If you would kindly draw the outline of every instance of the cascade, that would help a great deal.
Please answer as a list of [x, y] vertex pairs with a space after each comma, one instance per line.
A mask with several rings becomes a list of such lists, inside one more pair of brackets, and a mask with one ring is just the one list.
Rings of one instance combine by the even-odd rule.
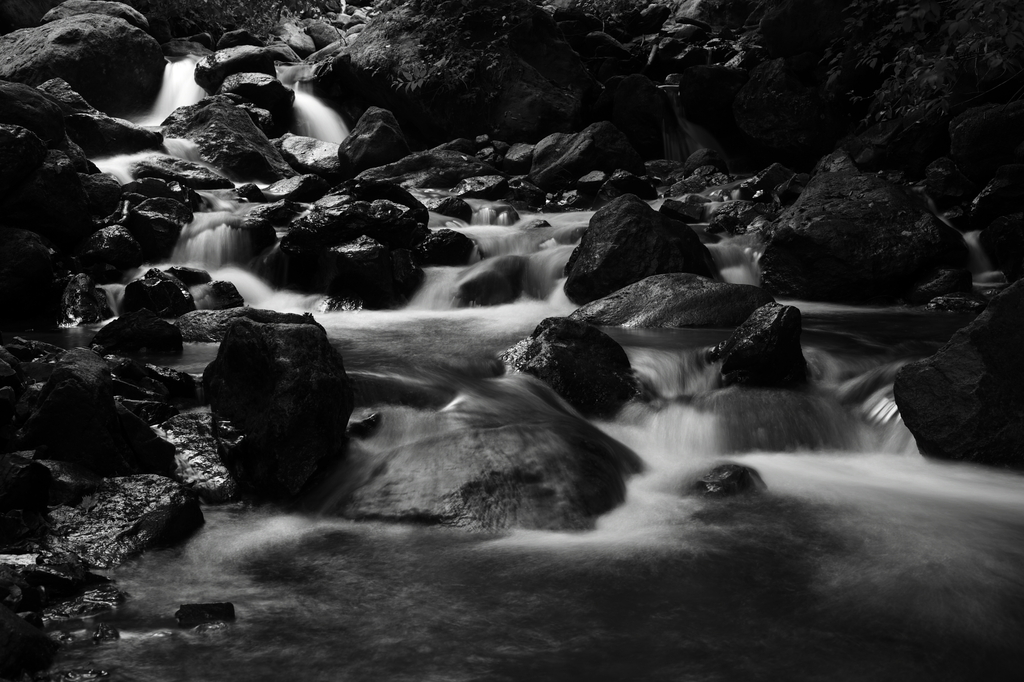
[[195, 81], [194, 74], [195, 66], [200, 61], [198, 57], [190, 55], [181, 59], [168, 62], [165, 68], [161, 89], [156, 100], [148, 113], [136, 120], [139, 125], [148, 126], [159, 126], [176, 109], [183, 106], [189, 106], [197, 103], [206, 96], [206, 92]]
[[349, 133], [349, 129], [339, 114], [317, 97], [314, 93], [314, 85], [312, 81], [313, 69], [312, 65], [299, 64], [278, 67], [278, 78], [296, 93], [293, 107], [294, 119], [291, 132], [297, 135], [309, 137], [336, 144], [343, 142]]
[[723, 158], [727, 158], [715, 137], [706, 129], [688, 120], [678, 96], [678, 86], [671, 84], [659, 86], [667, 96], [673, 115], [671, 119], [662, 122], [662, 134], [666, 158], [671, 160], [684, 161], [692, 154], [700, 149], [711, 149], [721, 154]]

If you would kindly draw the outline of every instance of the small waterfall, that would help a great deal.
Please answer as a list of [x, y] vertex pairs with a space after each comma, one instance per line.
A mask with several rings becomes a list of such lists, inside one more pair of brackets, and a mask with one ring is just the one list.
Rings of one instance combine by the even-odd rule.
[[686, 119], [685, 111], [678, 97], [678, 86], [671, 84], [659, 86], [666, 94], [675, 118], [662, 122], [662, 134], [666, 159], [684, 161], [692, 154], [700, 149], [711, 149], [726, 157], [721, 146], [712, 134], [704, 128]]
[[457, 267], [429, 267], [424, 269], [425, 277], [424, 282], [407, 305], [407, 309], [414, 310], [450, 310], [455, 308], [455, 298], [458, 278], [464, 268]]
[[558, 245], [545, 248], [529, 256], [524, 277], [524, 293], [535, 299], [546, 299], [552, 294], [563, 277], [565, 266], [575, 247], [571, 245]]
[[764, 249], [764, 245], [757, 236], [752, 235], [741, 235], [725, 239], [717, 243], [706, 245], [719, 272], [721, 279], [728, 283], [760, 286], [761, 276], [759, 261]]
[[165, 67], [163, 80], [160, 92], [150, 111], [135, 122], [140, 125], [149, 126], [160, 126], [173, 111], [180, 107], [195, 104], [206, 96], [205, 91], [195, 82], [194, 71], [199, 58], [191, 55], [176, 61], [169, 61]]
[[995, 270], [991, 262], [980, 243], [980, 229], [963, 233], [963, 239], [968, 248], [969, 257], [967, 266], [971, 273], [975, 283], [986, 284], [1003, 281], [1002, 274]]
[[97, 286], [97, 288], [103, 291], [105, 295], [107, 304], [109, 308], [116, 318], [123, 313], [123, 303], [125, 284], [111, 283]]
[[294, 121], [290, 131], [294, 134], [309, 137], [340, 145], [349, 135], [349, 129], [339, 114], [314, 95], [314, 83], [309, 79], [313, 76], [312, 65], [299, 64], [277, 67], [278, 79], [287, 86], [295, 91], [295, 99], [293, 107]]
[[208, 164], [203, 160], [197, 144], [191, 140], [180, 138], [165, 138], [163, 144], [168, 156], [192, 162], [201, 164], [219, 172], [219, 170]]
[[515, 224], [519, 219], [517, 212], [511, 207], [503, 204], [489, 203], [480, 203], [475, 209], [471, 219], [471, 225], [487, 225], [510, 226]]

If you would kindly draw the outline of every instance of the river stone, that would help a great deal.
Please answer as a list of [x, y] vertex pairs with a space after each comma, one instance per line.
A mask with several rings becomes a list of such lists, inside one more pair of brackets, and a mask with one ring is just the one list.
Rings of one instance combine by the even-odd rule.
[[0, 300], [4, 301], [0, 309], [0, 319], [12, 319], [34, 315], [53, 307], [50, 290], [54, 280], [54, 251], [38, 234], [25, 230], [0, 227]]
[[741, 324], [758, 308], [774, 301], [770, 294], [755, 286], [717, 282], [708, 278], [688, 273], [671, 273], [648, 277], [583, 306], [570, 315], [571, 319], [599, 326], [646, 327], [735, 327]]
[[158, 262], [170, 256], [185, 226], [193, 220], [194, 214], [189, 207], [173, 199], [153, 198], [147, 199], [130, 210], [126, 226], [141, 247], [146, 260], [150, 262]]
[[801, 318], [799, 309], [772, 302], [759, 307], [734, 331], [732, 335], [709, 352], [709, 360], [722, 361], [721, 372], [725, 385], [736, 384], [767, 386], [787, 386], [806, 382], [807, 370], [800, 344]]
[[694, 485], [694, 490], [703, 496], [712, 497], [729, 497], [750, 492], [764, 491], [767, 487], [757, 471], [752, 468], [732, 463], [726, 463], [716, 466], [702, 476]]
[[148, 32], [150, 28], [149, 23], [144, 15], [126, 4], [115, 2], [99, 0], [66, 0], [45, 14], [42, 18], [42, 23], [47, 23], [82, 14], [97, 14], [120, 18], [137, 28]]
[[340, 181], [343, 175], [343, 167], [339, 159], [339, 153], [340, 145], [308, 137], [287, 134], [273, 141], [274, 146], [278, 149], [285, 160], [296, 172], [304, 174], [312, 173], [320, 176], [331, 182]]
[[195, 68], [195, 81], [211, 95], [215, 94], [228, 76], [238, 73], [259, 73], [276, 78], [276, 70], [273, 55], [261, 47], [249, 45], [239, 45], [221, 49], [199, 61]]
[[51, 528], [45, 542], [51, 550], [78, 554], [91, 565], [102, 568], [113, 567], [148, 549], [175, 544], [185, 539], [205, 522], [196, 494], [173, 480], [153, 474], [109, 478], [99, 485], [94, 495], [77, 507], [59, 506], [50, 512]]
[[517, 300], [523, 292], [527, 272], [528, 260], [524, 255], [509, 254], [484, 259], [463, 271], [456, 281], [456, 291], [453, 303], [456, 307], [487, 306], [499, 305]]
[[75, 113], [64, 117], [69, 138], [81, 147], [85, 154], [92, 158], [128, 154], [161, 147], [164, 137], [158, 132], [154, 132], [123, 119], [115, 118], [103, 114]]
[[220, 94], [235, 94], [263, 109], [269, 111], [276, 120], [285, 118], [291, 113], [296, 94], [276, 78], [262, 73], [236, 73], [226, 77], [219, 89]]
[[182, 335], [175, 325], [161, 319], [147, 308], [134, 312], [125, 313], [104, 327], [93, 338], [90, 344], [106, 353], [141, 350], [180, 352], [182, 348]]
[[304, 324], [320, 327], [311, 314], [297, 314], [245, 307], [222, 310], [199, 310], [188, 313], [178, 318], [174, 324], [180, 331], [185, 342], [207, 342], [218, 343], [224, 340], [229, 328], [235, 320], [242, 318], [265, 324]]
[[115, 176], [103, 173], [91, 174], [80, 174], [79, 177], [84, 191], [87, 197], [89, 212], [97, 219], [104, 220], [119, 210], [122, 192], [121, 185]]
[[191, 627], [205, 623], [235, 620], [235, 612], [233, 604], [229, 602], [219, 603], [182, 604], [174, 615], [180, 627]]
[[72, 161], [63, 151], [49, 150], [41, 164], [13, 191], [0, 201], [0, 218], [6, 226], [26, 229], [36, 232], [50, 240], [61, 249], [71, 250], [94, 230], [88, 208], [88, 199]]
[[578, 304], [588, 303], [652, 275], [673, 272], [688, 272], [712, 278], [715, 270], [710, 254], [694, 232], [684, 224], [660, 214], [634, 195], [625, 195], [614, 200], [593, 215], [588, 228], [566, 266], [567, 279], [564, 288], [569, 299]]
[[216, 359], [205, 369], [203, 380], [205, 395], [216, 415], [231, 421], [245, 435], [224, 457], [225, 463], [241, 483], [271, 497], [294, 497], [321, 468], [336, 460], [343, 452], [347, 422], [352, 409], [352, 395], [341, 356], [331, 345], [321, 326], [308, 324], [264, 324], [243, 318], [233, 322], [221, 343]]
[[57, 77], [61, 78], [95, 107], [112, 115], [125, 114], [147, 108], [159, 91], [166, 62], [158, 43], [144, 31], [119, 18], [97, 14], [83, 14], [53, 21], [34, 28], [18, 30], [0, 37], [0, 78], [35, 86]]
[[619, 168], [641, 176], [646, 174], [642, 158], [630, 145], [625, 136], [611, 123], [604, 121], [592, 124], [578, 133], [554, 133], [541, 140], [535, 147], [529, 177], [530, 181], [547, 192], [570, 188], [580, 177], [594, 170], [600, 170], [610, 174]]
[[62, 294], [58, 322], [61, 327], [71, 327], [83, 324], [91, 324], [99, 322], [113, 316], [108, 306], [105, 293], [97, 289], [95, 283], [88, 275], [78, 274], [71, 278]]
[[85, 239], [77, 249], [77, 254], [83, 264], [87, 266], [99, 263], [107, 263], [121, 270], [139, 267], [143, 262], [144, 258], [141, 246], [128, 229], [118, 224], [100, 229]]
[[85, 495], [92, 495], [104, 479], [83, 466], [69, 462], [64, 462], [53, 460], [37, 460], [40, 465], [44, 466], [49, 470], [50, 478], [47, 495], [47, 505], [52, 506], [64, 505], [73, 506], [79, 504]]
[[[465, 393], [446, 410], [429, 415], [418, 439], [371, 454], [362, 447], [353, 447], [342, 469], [344, 480], [340, 509], [345, 516], [433, 524], [492, 531], [520, 528], [555, 530], [592, 529], [595, 518], [625, 500], [625, 477], [641, 470], [642, 464], [637, 455], [570, 411], [549, 388], [531, 377], [518, 375], [497, 380], [487, 391]], [[364, 442], [373, 447], [374, 436]]]
[[967, 249], [960, 234], [926, 211], [902, 189], [873, 174], [862, 174], [838, 162], [828, 162], [838, 170], [816, 172], [796, 202], [782, 213], [769, 231], [766, 248], [760, 262], [763, 286], [774, 295], [810, 300], [861, 302], [882, 298], [897, 299], [916, 281], [935, 267], [963, 267], [967, 259]]
[[954, 293], [971, 293], [973, 284], [971, 272], [965, 268], [955, 269], [946, 268], [937, 270], [929, 273], [916, 283], [907, 297], [907, 302], [913, 305], [923, 305], [938, 297]]
[[439, 229], [431, 232], [416, 248], [414, 252], [417, 262], [424, 266], [451, 266], [464, 265], [468, 263], [476, 244], [466, 235], [451, 229]]
[[235, 186], [231, 180], [217, 172], [197, 163], [182, 159], [159, 155], [153, 155], [136, 161], [132, 166], [132, 175], [136, 180], [157, 179], [167, 182], [174, 182], [194, 190], [231, 189]]
[[144, 309], [150, 310], [159, 317], [166, 318], [176, 317], [195, 310], [196, 306], [192, 295], [188, 288], [176, 278], [153, 267], [140, 278], [128, 283], [124, 289], [123, 310], [128, 313]]
[[597, 328], [585, 323], [565, 318], [552, 317], [542, 321], [530, 336], [503, 352], [500, 357], [509, 372], [519, 372], [529, 374], [550, 385], [556, 393], [585, 415], [609, 416], [617, 412], [620, 407], [639, 393], [639, 386], [627, 357], [621, 346]]
[[222, 51], [228, 48], [241, 46], [245, 45], [259, 47], [265, 47], [265, 42], [246, 29], [235, 29], [237, 30], [226, 31], [217, 42], [216, 47], [216, 51]]
[[267, 201], [273, 201], [288, 200], [296, 202], [315, 202], [324, 196], [331, 188], [330, 184], [317, 174], [306, 174], [284, 179], [277, 182], [262, 190], [263, 194]]
[[60, 645], [40, 629], [32, 626], [5, 606], [0, 604], [0, 676], [11, 679], [20, 679], [22, 675], [47, 668], [51, 664]]
[[1020, 349], [1024, 344], [1024, 283], [1016, 282], [990, 301], [988, 307], [973, 322], [956, 332], [947, 344], [931, 357], [905, 365], [895, 377], [894, 396], [902, 418], [914, 436], [922, 454], [932, 457], [1024, 469], [1024, 385], [1020, 380], [1022, 371]]
[[400, 126], [392, 113], [386, 109], [371, 106], [361, 116], [349, 135], [341, 144], [338, 151], [339, 162], [344, 173], [351, 177], [364, 171], [398, 161], [409, 155], [410, 149]]
[[420, 152], [415, 152], [395, 162], [363, 171], [357, 176], [356, 180], [385, 181], [395, 183], [408, 188], [424, 188], [449, 189], [465, 178], [477, 176], [498, 174], [497, 170], [475, 157], [459, 152], [437, 148]]
[[208, 413], [190, 413], [174, 416], [160, 426], [168, 440], [175, 448], [176, 470], [173, 477], [183, 484], [196, 491], [203, 501], [209, 503], [222, 503], [236, 499], [238, 495], [237, 483], [222, 462], [218, 452], [212, 416]]
[[425, 205], [429, 211], [448, 217], [452, 217], [467, 223], [471, 222], [473, 214], [473, 209], [466, 201], [458, 197], [452, 196], [447, 197], [431, 199], [426, 200]]

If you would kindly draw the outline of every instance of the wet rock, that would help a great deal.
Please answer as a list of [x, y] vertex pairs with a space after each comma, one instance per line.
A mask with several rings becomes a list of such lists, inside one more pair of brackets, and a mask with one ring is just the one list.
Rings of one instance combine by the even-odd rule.
[[462, 179], [452, 190], [453, 194], [464, 199], [480, 199], [496, 201], [504, 198], [508, 192], [509, 188], [507, 179], [501, 175], [488, 175], [486, 176], [478, 176]]
[[[63, 113], [59, 104], [42, 92], [37, 89], [21, 83], [0, 81], [0, 123], [25, 129], [36, 135], [47, 149], [66, 150], [66, 132]], [[29, 144], [29, 140], [23, 139], [21, 145]], [[38, 149], [33, 154], [38, 160], [39, 154]], [[37, 162], [30, 167], [39, 166]]]
[[193, 212], [187, 206], [173, 199], [154, 198], [148, 199], [131, 209], [126, 226], [141, 248], [146, 261], [157, 262], [167, 259], [171, 254], [184, 227], [193, 220]]
[[625, 496], [625, 477], [642, 469], [638, 456], [571, 412], [549, 388], [531, 377], [516, 375], [493, 385], [494, 395], [468, 392], [446, 411], [430, 415], [431, 428], [417, 439], [369, 456], [360, 449], [353, 449], [343, 468], [346, 483], [339, 511], [351, 518], [369, 518], [432, 524], [493, 531], [514, 528], [561, 530], [592, 528], [595, 517], [621, 503]]
[[963, 269], [952, 269], [946, 268], [929, 273], [915, 284], [906, 300], [912, 305], [923, 305], [935, 298], [953, 293], [970, 293], [972, 289], [972, 276], [969, 270]]
[[904, 422], [914, 435], [922, 454], [933, 457], [1017, 468], [1024, 467], [1021, 445], [1024, 440], [1024, 389], [1019, 381], [1021, 359], [1018, 350], [1024, 341], [1024, 284], [1017, 282], [1001, 292], [973, 322], [955, 333], [948, 343], [930, 358], [907, 364], [897, 374], [894, 386], [894, 396]]
[[163, 137], [159, 132], [151, 131], [123, 119], [114, 118], [100, 113], [76, 113], [64, 117], [69, 138], [78, 144], [89, 157], [100, 157], [134, 153], [145, 150], [161, 148]]
[[181, 605], [174, 615], [180, 627], [191, 627], [205, 623], [221, 621], [235, 621], [235, 613], [233, 604], [228, 602], [220, 603], [186, 604]]
[[49, 470], [50, 479], [45, 503], [51, 506], [66, 505], [71, 506], [78, 505], [86, 495], [92, 495], [103, 480], [103, 478], [81, 465], [73, 463], [54, 460], [38, 460], [38, 464]]
[[[44, 611], [44, 618], [48, 621], [56, 621], [77, 620], [92, 617], [115, 609], [127, 600], [127, 595], [111, 584], [105, 584], [87, 589], [82, 593], [70, 600], [47, 607]], [[72, 508], [62, 507], [58, 511], [63, 511]], [[94, 566], [102, 565], [93, 561]]]
[[162, 82], [165, 61], [158, 43], [146, 33], [120, 18], [95, 14], [81, 14], [50, 22], [36, 28], [22, 29], [0, 37], [0, 78], [35, 86], [57, 77], [61, 78], [95, 107], [113, 114], [126, 114], [145, 107], [155, 98]]
[[170, 475], [174, 468], [174, 446], [165, 440], [142, 420], [119, 402], [115, 400], [115, 406], [124, 438], [133, 454], [138, 471], [163, 475]]
[[45, 513], [51, 477], [49, 472], [45, 466], [17, 453], [0, 454], [0, 513], [16, 510], [32, 511]]
[[276, 72], [273, 55], [261, 47], [246, 44], [221, 49], [199, 61], [195, 69], [195, 81], [211, 95], [216, 94], [228, 76], [239, 73], [259, 73], [276, 78]]
[[709, 497], [729, 497], [749, 493], [756, 493], [768, 489], [763, 480], [755, 470], [749, 467], [731, 463], [726, 463], [714, 467], [700, 478], [693, 487], [698, 494]]
[[732, 201], [716, 207], [710, 220], [706, 231], [711, 234], [726, 233], [733, 235], [745, 234], [751, 231], [753, 226], [762, 220], [770, 220], [775, 218], [777, 214], [771, 206], [759, 202], [745, 201]]
[[222, 503], [238, 498], [238, 487], [233, 477], [221, 461], [212, 417], [209, 413], [189, 413], [175, 416], [161, 425], [167, 439], [175, 448], [176, 469], [173, 477], [183, 484], [196, 491], [203, 501], [209, 503]]
[[340, 181], [344, 174], [342, 165], [339, 159], [339, 145], [307, 137], [288, 134], [273, 141], [274, 146], [278, 149], [284, 159], [296, 172], [304, 174], [316, 174], [332, 182]]
[[672, 273], [651, 276], [584, 305], [570, 315], [570, 319], [599, 326], [650, 327], [734, 327], [740, 325], [758, 308], [774, 301], [770, 294], [755, 286], [716, 282], [708, 278], [688, 273]]
[[184, 540], [204, 523], [196, 494], [176, 482], [161, 476], [150, 474], [107, 479], [98, 487], [94, 496], [77, 507], [58, 507], [50, 512], [51, 530], [46, 540], [52, 550], [77, 553], [91, 565], [103, 568], [113, 567], [148, 549], [170, 545]]
[[733, 198], [762, 203], [780, 202], [780, 187], [784, 187], [795, 175], [793, 171], [781, 164], [774, 163], [755, 175], [739, 184], [733, 194]]
[[95, 283], [88, 275], [78, 274], [71, 278], [64, 290], [61, 298], [60, 311], [58, 322], [60, 326], [68, 327], [96, 323], [114, 316], [108, 306], [105, 293], [97, 289]]
[[467, 223], [471, 222], [473, 214], [473, 209], [467, 202], [458, 197], [449, 196], [441, 199], [435, 199], [429, 200], [424, 204], [428, 210], [444, 216], [452, 217]]
[[979, 313], [986, 308], [986, 302], [978, 297], [971, 293], [958, 292], [935, 297], [930, 300], [925, 307], [927, 310], [934, 311], [961, 313]]
[[333, 247], [329, 251], [322, 275], [326, 279], [325, 293], [333, 297], [350, 301], [361, 309], [385, 309], [395, 307], [406, 300], [396, 289], [390, 248], [366, 236], [362, 236], [354, 241]]
[[88, 208], [88, 198], [83, 188], [78, 174], [72, 162], [63, 151], [49, 150], [41, 165], [25, 178], [23, 182], [0, 201], [0, 208], [5, 226], [12, 228], [23, 228], [36, 232], [50, 240], [60, 248], [70, 250], [94, 230]]
[[0, 228], [0, 298], [4, 303], [0, 311], [0, 319], [14, 319], [37, 314], [53, 306], [50, 290], [54, 279], [54, 252], [38, 234], [20, 229]]
[[191, 287], [212, 282], [212, 276], [206, 271], [201, 269], [183, 266], [172, 266], [163, 271], [176, 279], [186, 286]]
[[284, 120], [290, 115], [295, 98], [295, 93], [275, 77], [262, 73], [235, 73], [225, 78], [219, 89], [219, 94], [234, 94], [255, 105], [270, 112], [275, 120]]
[[576, 179], [594, 170], [599, 170], [609, 173], [621, 168], [637, 175], [643, 175], [645, 171], [641, 157], [630, 145], [625, 136], [611, 123], [605, 121], [590, 125], [579, 133], [553, 133], [536, 144], [529, 176], [530, 181], [545, 191], [554, 191], [570, 187]]
[[401, 160], [378, 167], [365, 170], [357, 176], [357, 180], [380, 181], [391, 182], [409, 188], [428, 188], [449, 189], [467, 177], [497, 174], [497, 170], [475, 157], [459, 152], [440, 149], [434, 149], [410, 154]]
[[680, 171], [683, 177], [688, 177], [701, 168], [710, 166], [716, 169], [719, 173], [728, 174], [728, 166], [726, 161], [720, 153], [712, 149], [698, 149], [688, 156]]
[[523, 293], [528, 259], [519, 255], [505, 255], [488, 258], [476, 264], [462, 273], [456, 281], [456, 292], [454, 300], [456, 307], [489, 306], [513, 302]]
[[201, 291], [197, 295], [196, 303], [198, 308], [210, 310], [222, 310], [241, 307], [245, 305], [244, 299], [233, 283], [226, 281], [216, 281], [203, 286]]
[[160, 317], [168, 318], [179, 316], [196, 309], [194, 299], [188, 288], [174, 277], [153, 267], [141, 277], [131, 282], [124, 288], [123, 310], [127, 313], [148, 309]]
[[94, 644], [98, 644], [107, 641], [116, 641], [120, 639], [120, 632], [112, 626], [106, 623], [98, 623], [90, 638]]
[[205, 394], [216, 416], [230, 420], [246, 435], [223, 459], [239, 481], [265, 494], [278, 497], [291, 497], [297, 494], [316, 473], [319, 467], [335, 460], [341, 454], [349, 414], [352, 410], [352, 396], [340, 354], [331, 346], [322, 327], [306, 324], [264, 324], [240, 318], [230, 326], [219, 349], [217, 357], [206, 369], [203, 380]]
[[341, 144], [338, 151], [339, 162], [345, 174], [352, 177], [368, 169], [386, 165], [400, 160], [409, 155], [410, 149], [400, 125], [391, 112], [386, 109], [371, 106], [361, 116], [349, 135]]
[[565, 289], [567, 296], [578, 304], [587, 303], [649, 276], [671, 272], [687, 272], [712, 277], [714, 268], [710, 255], [695, 233], [685, 225], [656, 212], [634, 195], [624, 195], [598, 211], [591, 219], [589, 228], [566, 266], [567, 279]]
[[320, 327], [312, 315], [287, 313], [246, 307], [221, 310], [199, 310], [188, 313], [178, 318], [174, 324], [179, 330], [184, 340], [188, 342], [222, 342], [231, 324], [239, 318], [246, 318], [260, 323], [273, 324], [306, 324]]
[[226, 177], [200, 164], [182, 159], [160, 156], [150, 156], [135, 162], [132, 167], [133, 176], [138, 180], [150, 178], [179, 183], [181, 185], [195, 190], [206, 189], [230, 189], [234, 187], [234, 183]]
[[222, 51], [232, 47], [247, 46], [264, 47], [265, 42], [246, 29], [236, 29], [224, 33], [218, 41], [216, 45], [217, 51]]
[[80, 180], [84, 191], [87, 197], [87, 201], [90, 212], [94, 217], [102, 219], [107, 217], [117, 211], [120, 201], [122, 192], [120, 183], [114, 176], [107, 174], [97, 174], [91, 175], [79, 174]]
[[459, 232], [448, 229], [442, 229], [431, 232], [414, 251], [417, 262], [424, 266], [449, 266], [464, 265], [468, 263], [475, 247], [475, 243], [470, 238]]
[[985, 184], [1002, 165], [1024, 163], [1020, 146], [1024, 141], [1024, 101], [1019, 100], [1004, 104], [989, 104], [971, 108], [957, 116], [949, 123], [950, 147], [950, 156], [965, 175], [978, 184]]
[[1017, 281], [1024, 276], [1024, 215], [1018, 214], [999, 218], [994, 221], [980, 233], [980, 243], [997, 268], [1001, 270], [1009, 282]]
[[508, 150], [504, 156], [502, 162], [502, 170], [512, 175], [528, 174], [531, 168], [535, 145], [524, 143], [514, 143]]
[[997, 218], [1024, 211], [1024, 164], [1012, 164], [999, 167], [992, 179], [971, 202], [971, 223], [976, 228], [983, 228]]
[[158, 400], [119, 398], [117, 402], [149, 426], [157, 425], [179, 414], [179, 410], [171, 404]]
[[614, 414], [621, 406], [639, 393], [639, 387], [626, 354], [616, 342], [595, 327], [583, 322], [566, 318], [548, 318], [541, 322], [531, 335], [505, 351], [500, 356], [508, 371], [530, 374], [551, 386], [555, 392], [583, 414], [603, 416]]
[[4, 199], [9, 192], [21, 184], [26, 177], [41, 166], [46, 157], [46, 147], [36, 134], [20, 125], [11, 125], [0, 122], [0, 202]]
[[925, 273], [936, 267], [962, 267], [967, 257], [966, 247], [960, 235], [926, 211], [900, 188], [877, 176], [849, 170], [816, 172], [796, 202], [782, 213], [768, 235], [768, 242], [760, 262], [764, 287], [775, 295], [809, 300], [866, 301], [878, 298], [896, 298]]
[[142, 309], [135, 312], [125, 313], [101, 329], [90, 343], [95, 347], [102, 348], [104, 352], [122, 352], [138, 350], [145, 348], [154, 351], [180, 352], [182, 348], [182, 335], [176, 326], [161, 319], [149, 309]]
[[644, 200], [653, 200], [658, 198], [657, 190], [646, 179], [620, 169], [611, 174], [601, 187], [598, 194], [598, 201], [603, 203], [627, 194], [632, 194]]
[[722, 362], [721, 373], [726, 384], [738, 384], [762, 386], [785, 386], [806, 382], [807, 371], [799, 340], [801, 329], [799, 310], [792, 306], [784, 306], [773, 302], [760, 307], [723, 342], [710, 351], [709, 359]]
[[128, 5], [118, 2], [111, 2], [100, 0], [66, 0], [44, 14], [42, 18], [42, 23], [47, 23], [74, 16], [85, 14], [99, 14], [122, 19], [138, 29], [148, 32], [150, 28], [149, 23], [145, 16]]
[[946, 157], [941, 157], [931, 162], [925, 170], [925, 187], [928, 194], [934, 200], [940, 208], [946, 208], [963, 202], [977, 195], [978, 187], [960, 171], [952, 160]]
[[177, 110], [165, 125], [164, 136], [189, 139], [195, 142], [203, 159], [237, 180], [244, 181], [252, 180], [271, 183], [296, 174], [244, 110], [233, 105], [230, 99], [224, 96], [206, 98], [196, 105]]
[[[671, 199], [664, 200], [658, 211], [671, 219], [689, 224], [705, 222], [705, 213], [707, 201], [700, 195], [685, 195], [681, 200]], [[696, 200], [689, 200], [689, 197], [696, 197]]]
[[31, 625], [7, 608], [0, 606], [0, 641], [3, 645], [0, 649], [0, 677], [16, 679], [25, 674], [47, 668], [51, 664], [58, 648], [58, 644], [47, 636], [43, 631]]

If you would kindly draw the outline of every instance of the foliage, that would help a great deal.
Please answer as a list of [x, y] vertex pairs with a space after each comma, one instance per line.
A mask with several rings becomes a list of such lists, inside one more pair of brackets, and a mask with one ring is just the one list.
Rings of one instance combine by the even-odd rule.
[[836, 86], [851, 65], [874, 74], [881, 83], [871, 94], [849, 93], [852, 101], [867, 103], [867, 123], [900, 117], [908, 113], [949, 112], [957, 107], [979, 104], [989, 99], [1005, 100], [1018, 98], [1024, 89], [1014, 89], [1024, 70], [1024, 3], [1019, 0], [851, 0], [846, 8], [847, 16], [843, 35], [826, 54], [829, 67], [829, 86]]
[[618, 21], [623, 17], [633, 12], [638, 12], [651, 3], [645, 0], [571, 0], [568, 6], [569, 9], [593, 15], [603, 22]]
[[327, 9], [340, 6], [339, 2], [320, 0], [126, 0], [127, 3], [150, 16], [160, 16], [172, 22], [184, 20], [192, 24], [205, 27], [215, 33], [236, 28], [244, 28], [257, 35], [267, 36], [280, 21], [282, 13], [314, 17], [318, 17]]

